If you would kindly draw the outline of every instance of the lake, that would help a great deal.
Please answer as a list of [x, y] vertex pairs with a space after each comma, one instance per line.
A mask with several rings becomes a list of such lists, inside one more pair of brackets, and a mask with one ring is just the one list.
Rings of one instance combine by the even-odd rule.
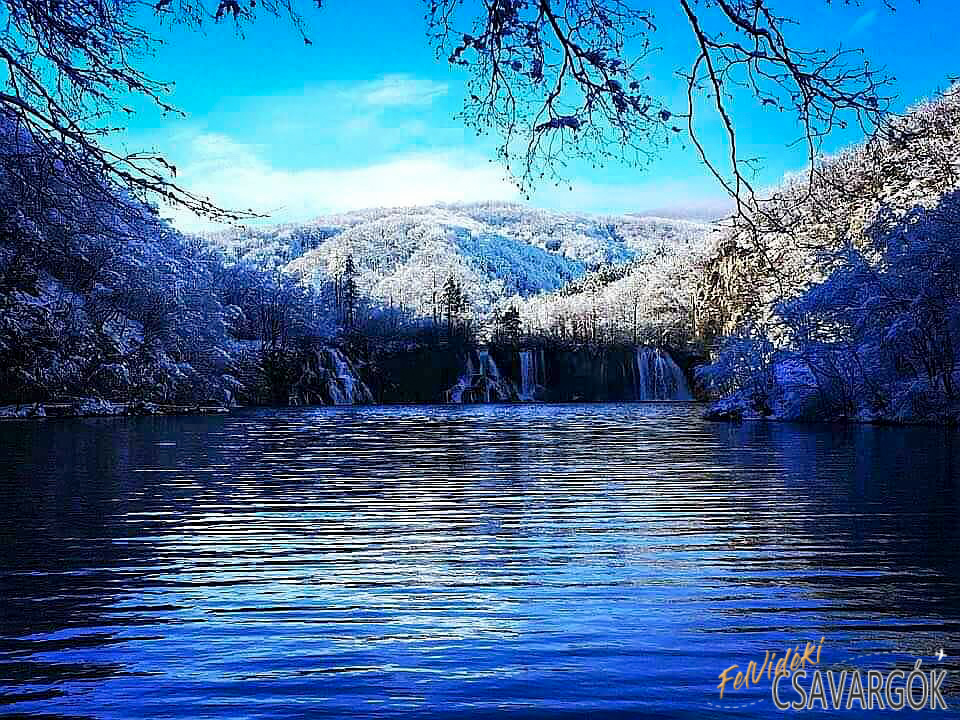
[[[49, 717], [148, 718], [540, 718], [781, 716], [771, 703], [770, 684], [717, 694], [718, 675], [726, 668], [822, 638], [823, 664], [876, 667], [960, 668], [960, 554], [960, 435], [945, 429], [708, 423], [696, 404], [319, 408], [238, 411], [227, 416], [11, 422], [0, 425], [0, 712]], [[947, 699], [960, 708], [960, 689], [950, 677]]]

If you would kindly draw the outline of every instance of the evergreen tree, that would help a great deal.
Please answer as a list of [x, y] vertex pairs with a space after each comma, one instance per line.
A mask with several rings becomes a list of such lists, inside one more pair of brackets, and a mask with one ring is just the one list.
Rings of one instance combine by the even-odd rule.
[[448, 335], [452, 337], [456, 330], [458, 322], [466, 307], [466, 303], [462, 287], [458, 281], [451, 275], [447, 279], [443, 287], [441, 300], [443, 309], [447, 319]]
[[359, 291], [356, 281], [357, 273], [352, 254], [348, 254], [346, 258], [341, 280], [341, 298], [342, 320], [345, 327], [350, 328], [354, 326], [356, 319], [356, 313], [359, 296]]
[[521, 320], [519, 310], [513, 305], [503, 313], [495, 316], [495, 336], [499, 341], [515, 344], [519, 343], [521, 332]]

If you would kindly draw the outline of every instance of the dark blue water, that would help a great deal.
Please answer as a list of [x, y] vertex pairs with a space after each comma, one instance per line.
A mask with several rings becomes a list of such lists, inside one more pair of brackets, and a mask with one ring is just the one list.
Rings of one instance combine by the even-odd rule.
[[[719, 672], [824, 636], [823, 661], [863, 668], [914, 662], [960, 670], [960, 509], [960, 437], [948, 430], [711, 424], [698, 419], [699, 407], [668, 405], [325, 409], [244, 412], [226, 417], [85, 420], [0, 424], [0, 712], [48, 717], [147, 718], [239, 718], [720, 717], [776, 715], [767, 685], [718, 696]], [[960, 708], [960, 692], [951, 676], [949, 698]], [[941, 664], [931, 656], [941, 647], [948, 655]]]

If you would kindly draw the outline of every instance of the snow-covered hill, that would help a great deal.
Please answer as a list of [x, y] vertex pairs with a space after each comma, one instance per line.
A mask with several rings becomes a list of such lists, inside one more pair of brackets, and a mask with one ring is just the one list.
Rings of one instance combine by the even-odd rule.
[[712, 364], [700, 373], [705, 387], [724, 401], [716, 408], [716, 417], [775, 417], [780, 419], [960, 423], [960, 226], [960, 84], [954, 84], [938, 97], [918, 105], [902, 116], [889, 117], [869, 141], [816, 163], [811, 174], [790, 179], [763, 201], [748, 223], [727, 226], [703, 263], [696, 304], [700, 334], [717, 341]]
[[539, 210], [506, 202], [365, 210], [322, 217], [306, 224], [232, 230], [209, 237], [233, 257], [269, 267], [281, 267], [317, 284], [341, 274], [349, 256], [356, 267], [359, 290], [377, 301], [428, 316], [436, 302], [436, 294], [449, 276], [460, 282], [476, 314], [484, 315], [502, 299], [515, 296], [526, 297], [557, 290], [600, 266], [642, 260], [702, 241], [711, 226], [700, 222], [626, 215], [605, 217]]
[[918, 104], [903, 116], [890, 117], [872, 139], [816, 163], [812, 175], [805, 173], [789, 178], [761, 203], [761, 212], [753, 213], [752, 222], [724, 230], [701, 277], [698, 302], [705, 314], [703, 319], [712, 334], [731, 334], [740, 325], [761, 319], [766, 323], [776, 304], [797, 296], [832, 272], [834, 253], [848, 244], [856, 249], [868, 246], [871, 228], [881, 217], [903, 217], [912, 207], [934, 208], [946, 194], [960, 187], [960, 84], [954, 84], [938, 97]]

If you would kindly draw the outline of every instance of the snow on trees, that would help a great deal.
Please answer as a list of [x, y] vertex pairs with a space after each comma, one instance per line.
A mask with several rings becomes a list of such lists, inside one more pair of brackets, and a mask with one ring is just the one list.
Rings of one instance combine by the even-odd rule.
[[[209, 238], [229, 254], [270, 267], [280, 267], [317, 286], [336, 281], [348, 256], [355, 262], [357, 287], [372, 305], [365, 310], [367, 323], [380, 311], [405, 311], [411, 321], [438, 324], [447, 316], [441, 301], [443, 285], [452, 277], [463, 291], [463, 314], [475, 328], [490, 326], [494, 313], [514, 306], [522, 318], [523, 332], [542, 336], [565, 335], [555, 327], [578, 327], [569, 338], [670, 342], [688, 338], [692, 335], [693, 264], [704, 250], [711, 226], [703, 223], [632, 216], [602, 217], [545, 211], [508, 203], [483, 203], [369, 210], [319, 218], [311, 224], [278, 228], [244, 228], [216, 234]], [[301, 257], [283, 266], [288, 236], [309, 234], [312, 228], [324, 228], [325, 238]], [[599, 293], [594, 290], [614, 279], [623, 280]]]
[[761, 246], [745, 241], [739, 228], [727, 228], [702, 268], [698, 298], [710, 334], [722, 342], [714, 362], [703, 374], [704, 381], [718, 395], [725, 396], [725, 407], [732, 413], [752, 412], [796, 419], [853, 418], [903, 421], [922, 420], [957, 422], [960, 418], [957, 389], [960, 294], [958, 287], [960, 157], [957, 128], [960, 115], [960, 90], [956, 85], [937, 98], [884, 125], [881, 136], [813, 167], [814, 185], [789, 181], [773, 195], [771, 218], [793, 217], [785, 227], [768, 227]]

